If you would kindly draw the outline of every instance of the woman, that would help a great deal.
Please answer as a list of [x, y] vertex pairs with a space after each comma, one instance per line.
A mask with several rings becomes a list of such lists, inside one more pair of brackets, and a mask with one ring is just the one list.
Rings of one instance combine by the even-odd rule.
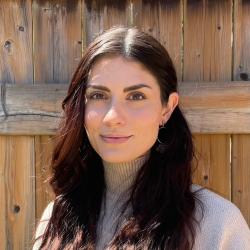
[[250, 231], [240, 212], [233, 204], [212, 192], [192, 184], [191, 176], [194, 153], [192, 138], [188, 125], [178, 106], [177, 80], [176, 73], [171, 60], [165, 48], [151, 36], [136, 29], [119, 27], [111, 29], [96, 38], [87, 49], [74, 75], [62, 105], [65, 115], [60, 127], [57, 144], [54, 150], [51, 164], [52, 172], [50, 183], [56, 195], [55, 200], [48, 205], [44, 212], [36, 232], [36, 240], [33, 249], [214, 249], [250, 249]]

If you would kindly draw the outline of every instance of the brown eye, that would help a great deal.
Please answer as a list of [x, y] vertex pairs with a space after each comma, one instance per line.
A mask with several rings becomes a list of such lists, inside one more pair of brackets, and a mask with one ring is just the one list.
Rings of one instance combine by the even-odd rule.
[[107, 96], [105, 94], [98, 92], [94, 92], [96, 93], [92, 93], [87, 96], [87, 99], [92, 100], [103, 100], [107, 99]]
[[128, 99], [134, 101], [138, 100], [142, 100], [146, 99], [145, 95], [141, 93], [134, 93], [130, 95], [129, 95]]

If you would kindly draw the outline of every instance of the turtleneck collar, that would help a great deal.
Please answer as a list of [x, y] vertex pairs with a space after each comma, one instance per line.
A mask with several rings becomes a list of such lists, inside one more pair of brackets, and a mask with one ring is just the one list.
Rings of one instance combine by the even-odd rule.
[[113, 163], [109, 162], [103, 161], [104, 171], [106, 186], [106, 191], [115, 195], [116, 194], [118, 195], [130, 188], [133, 183], [134, 180], [138, 171], [141, 167], [148, 159], [150, 155], [150, 152], [147, 152], [147, 153], [140, 157], [128, 162]]

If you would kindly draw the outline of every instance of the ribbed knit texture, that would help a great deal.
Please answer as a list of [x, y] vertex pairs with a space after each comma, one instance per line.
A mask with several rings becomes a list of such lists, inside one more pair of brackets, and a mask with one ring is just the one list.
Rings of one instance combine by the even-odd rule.
[[123, 163], [115, 163], [103, 162], [105, 176], [106, 186], [106, 195], [103, 200], [102, 207], [97, 229], [97, 237], [98, 239], [96, 245], [96, 250], [103, 250], [111, 240], [115, 234], [116, 226], [119, 230], [119, 227], [122, 222], [129, 213], [128, 209], [121, 217], [120, 215], [122, 207], [127, 198], [128, 198], [129, 192], [138, 171], [145, 162], [149, 157], [149, 152], [147, 154], [132, 161]]
[[[195, 244], [193, 250], [250, 250], [250, 230], [239, 209], [234, 204], [218, 195], [217, 194], [206, 189], [204, 189], [198, 192], [198, 197], [204, 205], [204, 216], [196, 230]], [[116, 227], [119, 229], [120, 225], [125, 217], [130, 214], [128, 209], [123, 217], [119, 217], [121, 209], [129, 194], [129, 190], [140, 168], [146, 160], [149, 155], [146, 155], [131, 162], [114, 164], [103, 162], [105, 173], [106, 189], [106, 195], [103, 200], [102, 207], [97, 229], [97, 241], [96, 250], [103, 250], [113, 237], [114, 236]], [[36, 238], [44, 233], [53, 208], [53, 202], [51, 202], [44, 211], [39, 225], [36, 231]], [[201, 211], [197, 205], [194, 216], [198, 221], [201, 217]], [[33, 250], [38, 250], [42, 240], [37, 240], [33, 247]], [[195, 191], [201, 188], [199, 185], [192, 185], [190, 190]]]

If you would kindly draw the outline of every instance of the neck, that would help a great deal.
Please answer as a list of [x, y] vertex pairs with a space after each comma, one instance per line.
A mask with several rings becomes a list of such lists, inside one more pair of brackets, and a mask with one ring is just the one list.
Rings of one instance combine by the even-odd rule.
[[110, 192], [118, 195], [130, 188], [132, 186], [138, 172], [138, 171], [141, 167], [148, 159], [150, 155], [149, 151], [147, 153], [140, 157], [135, 159], [128, 162], [113, 163], [104, 161], [103, 162], [105, 178], [107, 192]]

